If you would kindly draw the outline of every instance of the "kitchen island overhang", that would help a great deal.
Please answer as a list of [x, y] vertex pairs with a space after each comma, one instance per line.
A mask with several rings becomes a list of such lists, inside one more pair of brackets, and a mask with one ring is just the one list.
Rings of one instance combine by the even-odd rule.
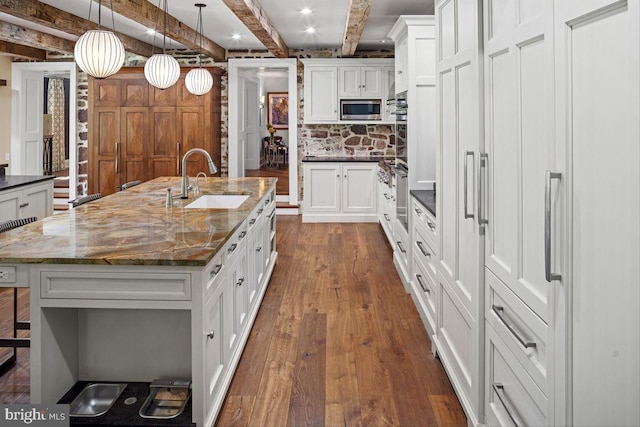
[[[208, 178], [200, 182], [200, 193], [184, 201], [174, 196], [173, 207], [165, 207], [167, 188], [179, 195], [180, 178], [169, 177], [156, 179], [0, 236], [0, 266], [15, 268], [15, 280], [2, 286], [29, 286], [31, 290], [31, 403], [56, 403], [76, 381], [149, 381], [164, 377], [189, 377], [192, 381], [192, 421], [198, 425], [210, 425], [216, 418], [277, 260], [275, 241], [275, 178]], [[199, 196], [208, 194], [249, 195], [237, 209], [191, 209], [185, 207]]]

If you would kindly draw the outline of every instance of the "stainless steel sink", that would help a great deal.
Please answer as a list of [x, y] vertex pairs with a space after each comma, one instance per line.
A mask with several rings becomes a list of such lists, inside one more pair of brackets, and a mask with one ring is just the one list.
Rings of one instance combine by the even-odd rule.
[[91, 417], [96, 417], [102, 415], [107, 412], [125, 389], [128, 384], [122, 383], [94, 383], [86, 386], [78, 396], [74, 399], [70, 405], [70, 416]]
[[185, 206], [185, 208], [217, 209], [235, 209], [242, 205], [250, 196], [247, 194], [206, 194], [201, 196], [192, 202]]

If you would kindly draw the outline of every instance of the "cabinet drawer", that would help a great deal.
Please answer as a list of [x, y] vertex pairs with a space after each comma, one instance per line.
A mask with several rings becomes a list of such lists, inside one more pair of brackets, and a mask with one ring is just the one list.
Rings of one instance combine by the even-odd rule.
[[238, 228], [224, 246], [224, 250], [227, 258], [227, 262], [231, 262], [237, 257], [238, 253], [242, 252], [242, 246], [246, 240], [247, 232], [247, 221], [244, 221]]
[[486, 329], [487, 345], [486, 374], [486, 407], [487, 425], [498, 426], [542, 426], [547, 425], [546, 418], [547, 399], [522, 367], [491, 326], [488, 323]]
[[216, 286], [215, 285], [221, 280], [219, 280], [224, 274], [225, 270], [226, 258], [227, 251], [224, 247], [222, 251], [221, 249], [214, 257], [212, 261], [208, 265], [205, 272], [206, 276], [206, 282], [205, 295], [210, 295], [210, 294]]
[[122, 300], [169, 300], [182, 301], [191, 300], [191, 278], [189, 274], [173, 273], [123, 273], [121, 278], [114, 278], [112, 273], [104, 273], [88, 271], [82, 272], [41, 271], [40, 290], [41, 298], [48, 299], [99, 299]]
[[436, 254], [433, 249], [435, 246], [431, 239], [427, 238], [428, 233], [425, 226], [421, 224], [416, 224], [414, 221], [413, 232], [413, 238], [412, 251], [417, 259], [419, 259], [428, 270], [431, 276], [435, 281], [436, 273]]
[[416, 259], [416, 255], [414, 253], [413, 279], [415, 286], [415, 290], [420, 292], [419, 295], [420, 299], [424, 302], [431, 326], [431, 330], [435, 332], [436, 306], [437, 299], [436, 294], [435, 276], [432, 276], [421, 262]]
[[407, 233], [404, 229], [402, 224], [397, 220], [396, 220], [394, 236], [395, 240], [395, 250], [400, 256], [400, 257], [406, 268], [409, 265], [410, 253], [411, 248], [409, 238]]
[[486, 305], [485, 310], [487, 322], [491, 325], [507, 347], [540, 389], [547, 394], [547, 348], [548, 326], [505, 285], [489, 270], [485, 268], [487, 289], [486, 296]]
[[419, 202], [414, 198], [412, 198], [412, 207], [411, 205], [412, 215], [414, 220], [414, 224], [416, 223], [424, 225], [426, 232], [424, 237], [428, 240], [432, 247], [432, 248], [437, 246], [436, 231], [436, 224], [435, 217]]

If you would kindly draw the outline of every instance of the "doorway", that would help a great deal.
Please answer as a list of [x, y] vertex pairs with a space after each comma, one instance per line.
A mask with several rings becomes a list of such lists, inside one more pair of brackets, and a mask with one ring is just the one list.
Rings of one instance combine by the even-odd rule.
[[[277, 201], [297, 207], [298, 201], [297, 129], [297, 59], [230, 59], [228, 71], [229, 75], [229, 106], [228, 171], [229, 177], [252, 176], [272, 176], [278, 178]], [[287, 125], [279, 123], [275, 125], [274, 142], [280, 137], [279, 144], [271, 144], [266, 125], [270, 121], [268, 115], [275, 99], [273, 94], [282, 94], [278, 101], [286, 100], [289, 107]]]
[[45, 134], [43, 112], [44, 114], [44, 85], [45, 77], [57, 76], [68, 79], [69, 85], [67, 108], [68, 108], [68, 126], [69, 142], [68, 147], [69, 181], [68, 200], [74, 199], [76, 195], [77, 169], [77, 139], [78, 133], [76, 112], [77, 100], [77, 79], [75, 62], [45, 62], [41, 63], [12, 63], [12, 111], [11, 162], [10, 173], [14, 175], [43, 175], [44, 171], [45, 142], [44, 138]]

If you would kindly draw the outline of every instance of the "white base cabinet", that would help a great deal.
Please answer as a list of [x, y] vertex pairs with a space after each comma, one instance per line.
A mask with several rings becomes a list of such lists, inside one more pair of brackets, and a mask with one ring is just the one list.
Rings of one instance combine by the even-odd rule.
[[372, 162], [319, 162], [313, 161], [304, 163], [304, 206], [302, 218], [302, 222], [374, 222], [378, 220], [377, 208], [376, 163]]
[[378, 191], [377, 195], [378, 205], [378, 219], [385, 234], [392, 248], [395, 244], [393, 231], [396, 215], [396, 197], [395, 178], [390, 176], [391, 182], [390, 186], [379, 178], [377, 186]]
[[0, 222], [21, 218], [31, 217], [44, 218], [53, 214], [53, 179], [13, 188], [4, 191], [0, 191]]

